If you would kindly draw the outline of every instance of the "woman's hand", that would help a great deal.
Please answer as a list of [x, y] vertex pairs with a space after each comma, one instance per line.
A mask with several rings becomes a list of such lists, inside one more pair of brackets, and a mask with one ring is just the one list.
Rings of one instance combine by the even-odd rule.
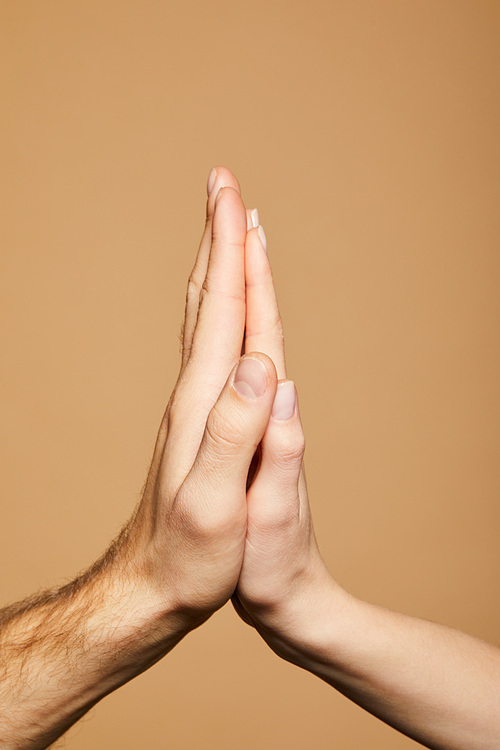
[[[451, 628], [393, 612], [357, 599], [343, 590], [331, 577], [322, 561], [314, 535], [302, 462], [304, 442], [293, 384], [286, 380], [282, 329], [268, 260], [257, 229], [250, 229], [245, 249], [247, 297], [245, 352], [256, 349], [269, 355], [275, 362], [280, 379], [270, 421], [260, 447], [259, 465], [254, 461], [253, 479], [247, 493], [247, 536], [243, 564], [233, 604], [242, 618], [255, 627], [277, 654], [313, 673], [388, 724], [434, 750], [491, 750], [500, 747], [500, 649]], [[249, 213], [249, 222], [257, 222], [256, 213]]]
[[257, 211], [248, 211], [248, 230], [245, 249], [246, 310], [245, 352], [259, 351], [268, 355], [275, 364], [279, 382], [271, 416], [254, 463], [251, 482], [247, 494], [247, 533], [243, 565], [233, 603], [241, 618], [256, 628], [275, 651], [286, 658], [291, 657], [295, 641], [302, 646], [309, 630], [308, 613], [316, 610], [316, 601], [322, 598], [326, 589], [341, 597], [344, 593], [331, 578], [320, 555], [315, 537], [309, 505], [303, 462], [305, 444], [294, 383], [286, 378], [283, 330], [263, 231], [258, 226]]

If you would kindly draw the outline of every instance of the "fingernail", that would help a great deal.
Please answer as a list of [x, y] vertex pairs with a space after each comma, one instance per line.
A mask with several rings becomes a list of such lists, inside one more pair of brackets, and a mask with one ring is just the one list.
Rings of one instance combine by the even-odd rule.
[[257, 359], [253, 357], [246, 357], [241, 360], [236, 372], [234, 380], [234, 386], [241, 395], [252, 400], [260, 397], [265, 393], [268, 380], [268, 375], [265, 366]]
[[258, 234], [264, 249], [267, 254], [267, 241], [265, 233], [263, 227], [259, 225], [258, 228]]
[[251, 214], [252, 228], [258, 228], [260, 222], [259, 221], [259, 216], [258, 209], [252, 209]]
[[296, 396], [295, 386], [293, 381], [285, 381], [285, 382], [278, 384], [278, 386], [271, 414], [274, 419], [280, 421], [285, 421], [291, 418], [295, 414]]
[[221, 187], [218, 192], [215, 201], [215, 205], [217, 205], [222, 195], [222, 193], [224, 189], [224, 187]]
[[207, 191], [209, 197], [212, 192], [215, 184], [215, 183], [217, 175], [216, 168], [214, 167], [211, 171], [208, 178], [207, 187]]

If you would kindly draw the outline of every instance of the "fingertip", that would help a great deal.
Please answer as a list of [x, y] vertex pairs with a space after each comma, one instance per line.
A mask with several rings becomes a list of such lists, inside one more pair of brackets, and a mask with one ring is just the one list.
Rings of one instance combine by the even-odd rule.
[[223, 186], [218, 191], [214, 199], [214, 207], [212, 229], [212, 240], [217, 236], [223, 237], [227, 241], [233, 244], [237, 243], [244, 247], [245, 238], [247, 233], [247, 227], [246, 210], [239, 192], [233, 186]]
[[[267, 246], [267, 239], [262, 224], [256, 227], [252, 226], [248, 226], [248, 211], [247, 214], [247, 231], [246, 246], [250, 255], [254, 258], [258, 268], [266, 268], [269, 266]], [[263, 249], [265, 253], [261, 253]]]
[[297, 395], [295, 385], [292, 380], [283, 380], [278, 383], [274, 401], [271, 413], [271, 417], [276, 421], [283, 422], [290, 420], [296, 414], [297, 404]]
[[239, 192], [241, 192], [240, 185], [238, 180], [232, 171], [228, 168], [222, 165], [218, 165], [213, 168], [216, 170], [217, 176], [219, 178], [224, 182], [224, 185], [233, 187]]
[[207, 195], [209, 198], [214, 188], [217, 176], [217, 168], [213, 167], [210, 172], [208, 177], [207, 184]]
[[259, 213], [257, 208], [256, 208], [250, 211], [251, 228], [258, 228], [260, 224]]
[[259, 226], [259, 216], [258, 209], [256, 208], [254, 209], [247, 209], [246, 213], [247, 217], [247, 231], [249, 232], [253, 229], [257, 229]]
[[222, 187], [231, 187], [239, 194], [241, 194], [240, 186], [238, 181], [231, 171], [225, 167], [221, 166], [216, 166], [211, 169], [207, 182], [207, 191], [208, 195], [207, 206], [207, 216], [209, 217], [213, 214], [217, 197]]

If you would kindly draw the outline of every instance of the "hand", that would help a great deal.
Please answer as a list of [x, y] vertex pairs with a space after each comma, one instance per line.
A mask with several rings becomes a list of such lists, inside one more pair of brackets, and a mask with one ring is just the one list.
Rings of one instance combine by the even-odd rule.
[[255, 353], [240, 360], [245, 322], [244, 248], [246, 233], [246, 215], [236, 180], [228, 170], [220, 168], [208, 200], [207, 221], [199, 252], [188, 286], [181, 371], [161, 425], [144, 494], [138, 510], [122, 538], [116, 563], [134, 571], [138, 590], [146, 593], [155, 610], [173, 615], [187, 629], [198, 625], [229, 599], [236, 587], [242, 564], [246, 531], [246, 483], [250, 462], [267, 426], [276, 390], [276, 375], [273, 363], [264, 355]]
[[[246, 315], [245, 352], [259, 351], [267, 354], [275, 362], [279, 383], [271, 417], [260, 446], [259, 464], [247, 493], [247, 534], [243, 564], [233, 603], [241, 618], [256, 628], [276, 652], [288, 658], [295, 640], [302, 648], [309, 632], [308, 612], [317, 611], [316, 603], [327, 589], [340, 597], [344, 592], [332, 579], [321, 557], [315, 537], [309, 505], [303, 462], [305, 444], [294, 383], [286, 378], [283, 330], [275, 293], [271, 269], [265, 246], [265, 236], [256, 227], [249, 229], [245, 249]], [[258, 224], [257, 213], [248, 212], [248, 223]]]
[[320, 677], [362, 707], [405, 734], [436, 750], [491, 750], [500, 746], [500, 650], [461, 632], [360, 601], [342, 589], [329, 574], [321, 558], [314, 535], [303, 468], [304, 441], [293, 383], [286, 379], [282, 329], [268, 259], [255, 228], [246, 236], [245, 261], [247, 296], [245, 352], [254, 349], [267, 353], [274, 360], [280, 380], [270, 420], [260, 447], [259, 461], [247, 494], [247, 536], [242, 570], [232, 604], [247, 623], [253, 625], [278, 655]]
[[220, 168], [209, 184], [207, 223], [188, 288], [180, 375], [162, 421], [142, 499], [130, 522], [100, 560], [70, 583], [5, 608], [0, 614], [0, 731], [2, 746], [46, 748], [100, 699], [165, 655], [186, 633], [206, 619], [233, 594], [241, 570], [246, 534], [246, 484], [251, 461], [268, 423], [276, 390], [276, 373], [272, 361], [263, 353], [240, 358], [245, 324], [244, 250], [247, 219], [237, 183], [230, 171]]

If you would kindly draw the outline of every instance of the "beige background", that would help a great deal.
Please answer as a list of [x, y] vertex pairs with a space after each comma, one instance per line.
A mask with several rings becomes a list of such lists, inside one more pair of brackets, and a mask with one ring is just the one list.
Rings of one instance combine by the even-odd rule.
[[[1, 437], [1, 596], [4, 603], [67, 580], [98, 556], [131, 512], [141, 489], [161, 414], [176, 377], [185, 286], [203, 224], [206, 176], [213, 163], [227, 164], [238, 175], [248, 207], [258, 206], [266, 230], [287, 336], [290, 375], [297, 381], [308, 442], [307, 465], [313, 511], [321, 549], [335, 577], [354, 594], [395, 609], [452, 625], [499, 643], [500, 239], [500, 4], [483, 0], [344, 0], [168, 2], [159, 0], [4, 0], [0, 3], [1, 149]], [[152, 748], [395, 749], [417, 747], [312, 676], [279, 660], [227, 606], [150, 671], [99, 704], [61, 743], [72, 750]]]

